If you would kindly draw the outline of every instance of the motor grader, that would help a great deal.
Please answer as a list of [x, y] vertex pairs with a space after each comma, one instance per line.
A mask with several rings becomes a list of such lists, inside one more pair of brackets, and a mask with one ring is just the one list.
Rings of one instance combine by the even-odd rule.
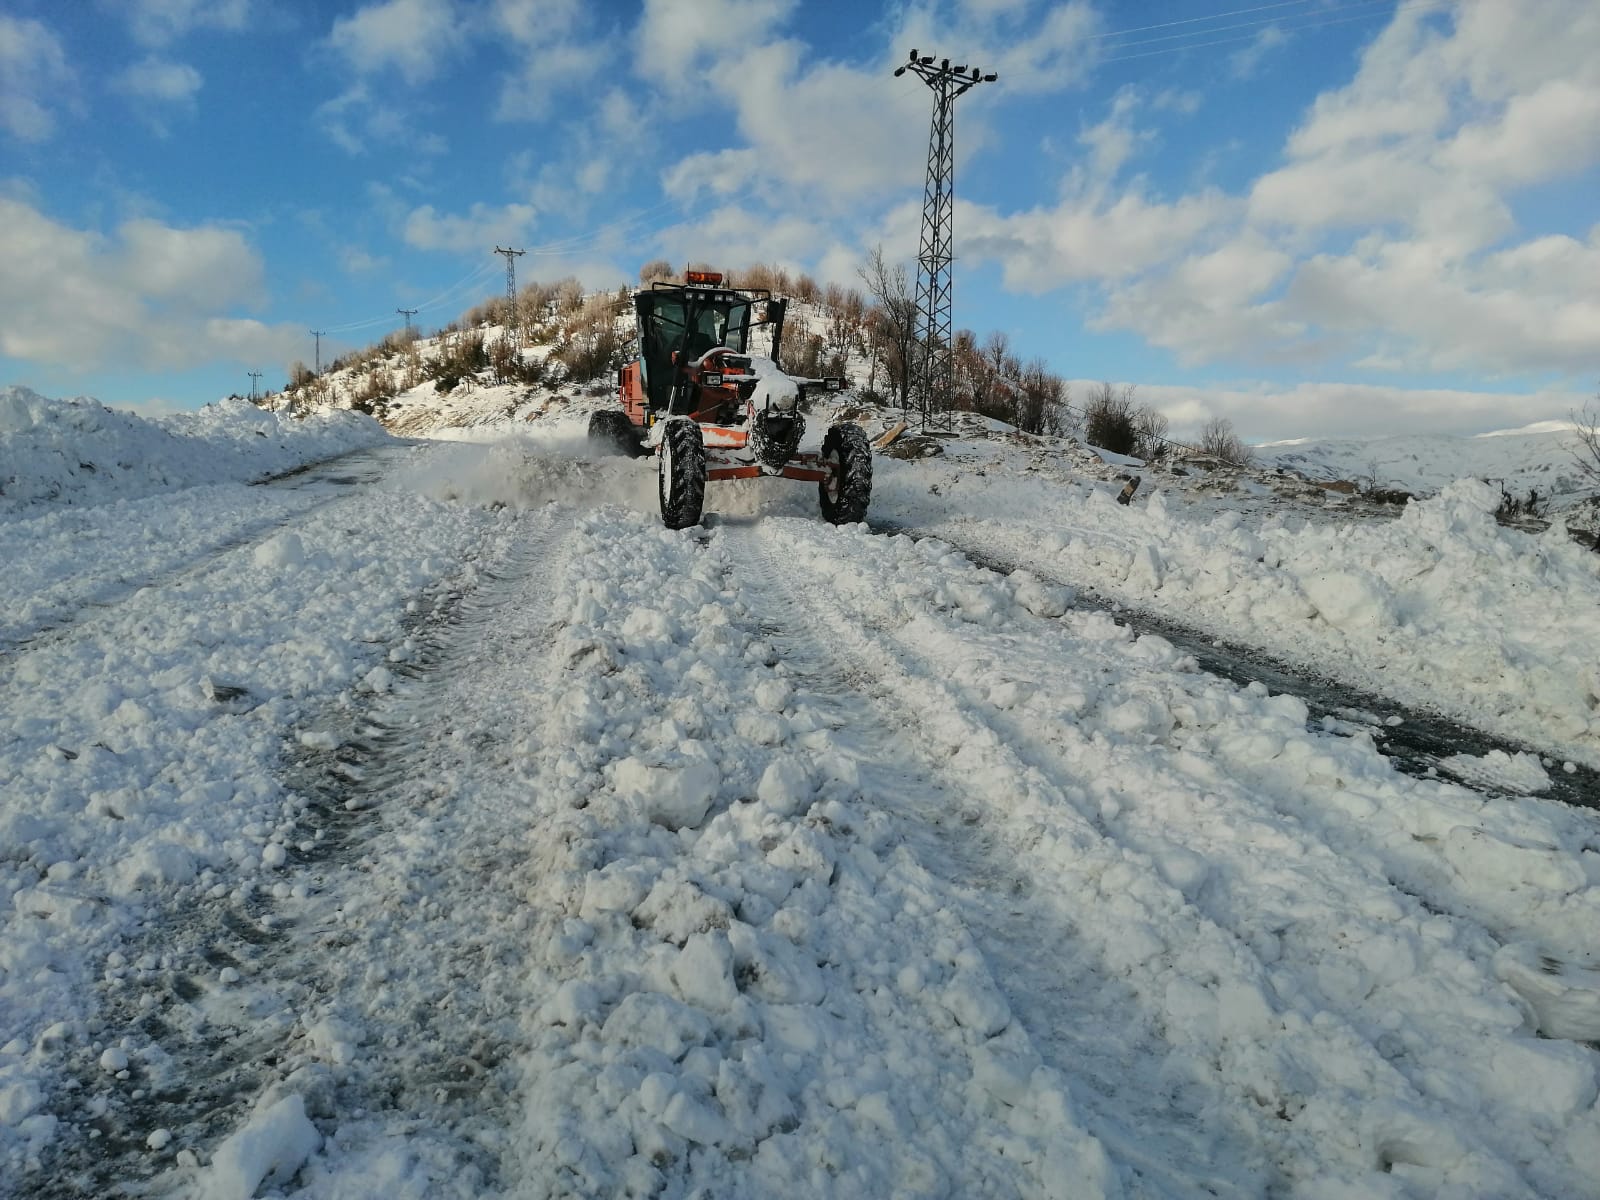
[[[830, 426], [817, 452], [799, 450], [806, 424], [800, 405], [812, 393], [838, 392], [844, 385], [842, 378], [798, 378], [787, 375], [776, 362], [787, 302], [764, 289], [728, 287], [721, 272], [688, 271], [682, 285], [658, 281], [633, 293], [640, 353], [618, 372], [618, 406], [595, 411], [588, 426], [591, 439], [608, 450], [636, 456], [652, 454], [656, 457], [661, 517], [667, 528], [683, 529], [700, 523], [707, 481], [774, 476], [817, 483], [823, 518], [836, 524], [863, 521], [870, 501], [873, 453], [862, 428], [850, 422]], [[752, 333], [769, 329], [772, 357], [752, 353]]]

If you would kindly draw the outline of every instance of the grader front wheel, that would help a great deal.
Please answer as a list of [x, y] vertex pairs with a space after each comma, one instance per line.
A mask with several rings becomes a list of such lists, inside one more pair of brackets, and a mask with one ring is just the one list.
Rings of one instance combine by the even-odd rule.
[[700, 428], [693, 420], [669, 419], [663, 427], [658, 460], [658, 486], [661, 516], [668, 529], [684, 529], [698, 524], [701, 518], [707, 474], [706, 456]]
[[870, 500], [872, 483], [872, 449], [864, 431], [858, 424], [846, 423], [830, 427], [822, 443], [821, 454], [824, 477], [819, 484], [819, 497], [822, 514], [829, 523], [842, 524], [864, 521]]

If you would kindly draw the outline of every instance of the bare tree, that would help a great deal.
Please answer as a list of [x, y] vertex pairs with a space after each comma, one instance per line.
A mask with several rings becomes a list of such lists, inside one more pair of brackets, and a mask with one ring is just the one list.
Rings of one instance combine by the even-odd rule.
[[1585, 406], [1581, 413], [1575, 411], [1571, 414], [1575, 429], [1576, 445], [1570, 451], [1576, 465], [1592, 485], [1600, 485], [1600, 394]]
[[639, 283], [645, 287], [656, 281], [667, 281], [675, 278], [675, 272], [671, 263], [664, 259], [657, 259], [646, 263], [639, 270]]
[[1133, 418], [1138, 457], [1148, 460], [1159, 459], [1167, 452], [1166, 434], [1169, 428], [1169, 420], [1164, 414], [1148, 405], [1141, 405], [1134, 411]]
[[1204, 426], [1201, 433], [1200, 448], [1203, 452], [1235, 466], [1248, 466], [1253, 455], [1250, 450], [1234, 431], [1231, 421], [1222, 417], [1212, 417]]
[[902, 408], [909, 406], [912, 358], [916, 335], [916, 303], [905, 266], [887, 264], [880, 245], [873, 249], [859, 273], [876, 306], [876, 320], [869, 324], [872, 335], [879, 340], [881, 356], [888, 373], [890, 386]]

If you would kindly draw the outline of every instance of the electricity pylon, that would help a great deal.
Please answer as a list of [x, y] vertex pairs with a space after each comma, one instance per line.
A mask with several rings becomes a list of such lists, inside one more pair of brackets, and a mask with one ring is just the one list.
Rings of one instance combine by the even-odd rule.
[[998, 75], [963, 65], [952, 66], [948, 57], [935, 64], [934, 56], [921, 56], [912, 48], [908, 61], [894, 72], [896, 78], [910, 70], [927, 84], [935, 96], [929, 141], [923, 220], [918, 260], [917, 321], [913, 382], [920, 399], [923, 426], [934, 416], [948, 426], [952, 419], [954, 374], [951, 347], [952, 305], [954, 133], [954, 101], [979, 83], [996, 81]]
[[514, 341], [520, 344], [520, 331], [518, 327], [517, 316], [515, 273], [515, 258], [526, 253], [521, 249], [501, 248], [497, 246], [494, 252], [506, 257], [507, 296], [509, 311], [509, 325]]

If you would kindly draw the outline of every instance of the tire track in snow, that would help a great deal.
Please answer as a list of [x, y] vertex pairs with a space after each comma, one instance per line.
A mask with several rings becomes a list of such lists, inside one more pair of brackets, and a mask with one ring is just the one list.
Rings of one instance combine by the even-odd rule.
[[[345, 697], [286, 733], [286, 771], [291, 787], [277, 834], [290, 830], [289, 843], [278, 842], [286, 869], [266, 890], [206, 885], [208, 879], [146, 907], [95, 985], [94, 1046], [75, 1046], [67, 1068], [85, 1099], [82, 1116], [50, 1150], [49, 1189], [30, 1190], [29, 1197], [100, 1197], [138, 1183], [161, 1194], [187, 1183], [196, 1150], [212, 1151], [256, 1102], [298, 1092], [317, 1115], [330, 1115], [336, 1086], [328, 1068], [346, 1049], [326, 1013], [343, 974], [335, 969], [358, 944], [333, 922], [319, 929], [323, 889], [383, 878], [373, 852], [379, 805], [405, 806], [414, 795], [392, 784], [391, 773], [416, 784], [414, 773], [385, 771], [393, 760], [408, 758], [415, 713], [458, 652], [461, 625], [470, 641], [508, 600], [502, 594], [529, 575], [549, 543], [554, 513], [526, 519], [526, 541], [498, 573], [469, 566], [463, 577], [423, 594], [406, 626], [412, 633], [389, 659], [411, 688], [364, 702]], [[143, 1048], [113, 1089], [97, 1054], [100, 1042], [116, 1045], [124, 1038]], [[157, 1164], [145, 1142], [151, 1130], [166, 1130], [187, 1153], [176, 1169], [147, 1179]], [[391, 1090], [398, 1097], [430, 1084], [454, 1086], [446, 1065], [437, 1081], [419, 1077]], [[328, 753], [310, 749], [298, 733], [314, 733], [313, 746], [339, 741]], [[420, 1153], [444, 1152], [431, 1144]]]
[[325, 1149], [326, 1169], [335, 1172], [390, 1153], [400, 1139], [436, 1195], [478, 1196], [498, 1189], [504, 1134], [518, 1107], [526, 958], [537, 918], [527, 901], [542, 854], [537, 845], [543, 728], [557, 672], [549, 657], [556, 630], [549, 612], [553, 590], [570, 569], [572, 511], [551, 505], [519, 518], [518, 544], [421, 648], [419, 666], [362, 719], [369, 749], [340, 764], [338, 751], [323, 755], [331, 812], [354, 809], [361, 826], [315, 874], [315, 889], [293, 916], [305, 933], [287, 970], [321, 973], [324, 983], [316, 1003], [301, 1006], [287, 1062], [313, 1075], [303, 1086], [312, 1116], [338, 1120], [341, 1139]]
[[[796, 522], [774, 523], [773, 559], [794, 577], [810, 568], [809, 587], [793, 589], [828, 628], [896, 693], [928, 738], [952, 751], [951, 767], [992, 792], [996, 778], [1009, 784], [1008, 813], [991, 809], [1022, 862], [1034, 862], [1037, 876], [1064, 912], [1107, 916], [1105, 946], [1164, 1018], [1178, 1059], [1190, 1055], [1199, 1075], [1220, 1074], [1236, 1104], [1215, 1115], [1238, 1122], [1285, 1162], [1339, 1164], [1348, 1172], [1409, 1162], [1440, 1170], [1453, 1165], [1494, 1180], [1508, 1194], [1535, 1194], [1555, 1179], [1557, 1190], [1575, 1185], [1570, 1165], [1511, 1165], [1530, 1156], [1528, 1132], [1517, 1145], [1476, 1111], [1431, 1098], [1438, 1079], [1404, 1059], [1409, 1046], [1379, 1038], [1378, 1013], [1338, 1001], [1339, 979], [1352, 957], [1334, 948], [1324, 996], [1296, 996], [1301, 980], [1318, 978], [1317, 947], [1303, 947], [1296, 962], [1291, 941], [1236, 933], [1227, 904], [1194, 904], [1168, 877], [1205, 898], [1203, 860], [1170, 842], [1160, 858], [1151, 857], [1152, 839], [1121, 811], [1136, 802], [1098, 760], [1122, 758], [1115, 770], [1126, 772], [1128, 754], [1113, 739], [1081, 737], [1085, 756], [1068, 766], [971, 689], [982, 655], [939, 656], [927, 648], [965, 641], [959, 627], [914, 601], [904, 611], [894, 598], [906, 560], [883, 569], [883, 544], [852, 531], [830, 532]], [[1312, 901], [1307, 916], [1331, 901], [1376, 922], [1388, 921], [1400, 906], [1391, 888], [1359, 881]], [[1132, 785], [1210, 799], [1211, 787], [1168, 768], [1125, 776]], [[1499, 1152], [1469, 1151], [1457, 1129], [1473, 1128], [1479, 1139]], [[1496, 991], [1480, 960], [1471, 967], [1483, 992]], [[1258, 821], [1254, 827], [1289, 849], [1282, 832]], [[1283, 894], [1276, 908], [1295, 918], [1291, 894]], [[1519, 1023], [1514, 1006], [1502, 1003], [1504, 1022]], [[908, 579], [905, 587], [927, 591], [928, 581]], [[1382, 911], [1361, 913], [1360, 904], [1375, 902]], [[1272, 965], [1287, 955], [1296, 971]], [[932, 591], [946, 586], [933, 571]], [[1325, 848], [1305, 852], [1331, 859]]]
[[[1133, 989], [1107, 971], [1078, 935], [1077, 922], [1039, 889], [984, 811], [989, 802], [969, 779], [922, 746], [926, 713], [913, 704], [866, 640], [850, 635], [858, 613], [820, 600], [818, 587], [769, 538], [781, 523], [769, 518], [753, 528], [725, 521], [718, 526], [737, 568], [737, 581], [804, 690], [838, 726], [841, 746], [863, 763], [862, 786], [868, 802], [891, 814], [921, 863], [942, 884], [943, 896], [970, 930], [1013, 1011], [1048, 1063], [1066, 1075], [1085, 1124], [1127, 1173], [1129, 1195], [1155, 1196], [1267, 1194], [1271, 1172], [1249, 1140], [1208, 1130], [1198, 1117], [1219, 1105], [1221, 1097], [1209, 1096], [1180, 1113], [1165, 1103], [1171, 1087], [1163, 1069], [1164, 1043]], [[802, 631], [828, 630], [831, 637]]]

